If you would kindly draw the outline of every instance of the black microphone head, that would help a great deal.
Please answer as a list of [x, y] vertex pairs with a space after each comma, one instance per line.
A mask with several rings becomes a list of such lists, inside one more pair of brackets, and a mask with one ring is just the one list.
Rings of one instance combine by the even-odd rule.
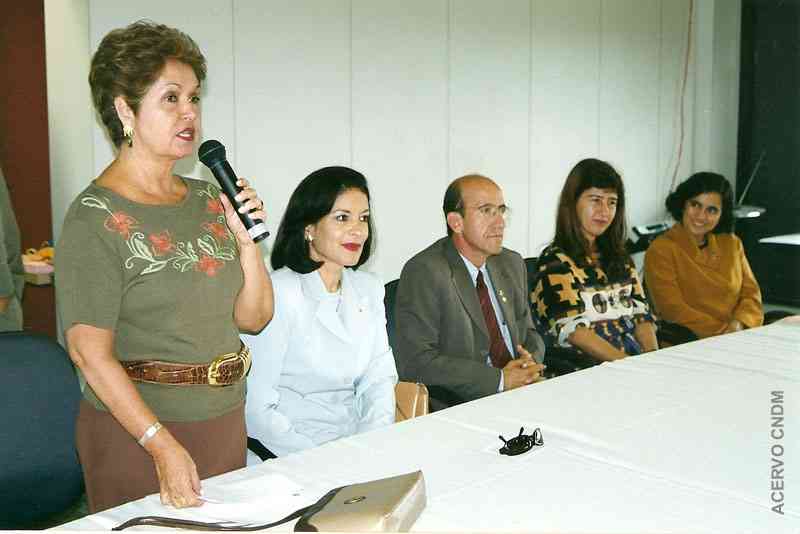
[[217, 140], [207, 140], [201, 144], [198, 150], [198, 155], [201, 162], [205, 165], [210, 167], [211, 166], [222, 161], [226, 160], [226, 151], [224, 146]]

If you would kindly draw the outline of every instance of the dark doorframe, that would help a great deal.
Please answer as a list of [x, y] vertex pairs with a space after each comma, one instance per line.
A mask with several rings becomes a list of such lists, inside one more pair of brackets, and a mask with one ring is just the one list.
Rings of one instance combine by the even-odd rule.
[[[21, 232], [23, 248], [38, 247], [42, 242], [52, 240], [52, 222], [47, 101], [44, 10], [44, 0], [0, 1], [3, 15], [0, 19], [0, 81], [0, 145], [0, 163], [3, 167]], [[23, 303], [25, 329], [54, 336], [56, 332], [54, 293], [52, 286], [36, 286], [26, 285]]]

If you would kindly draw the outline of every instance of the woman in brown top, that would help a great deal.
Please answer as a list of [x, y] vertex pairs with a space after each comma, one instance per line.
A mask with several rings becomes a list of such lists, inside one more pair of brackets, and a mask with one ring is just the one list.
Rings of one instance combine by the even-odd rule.
[[[200, 479], [244, 466], [246, 450], [243, 406], [249, 355], [239, 340], [239, 332], [259, 332], [273, 315], [272, 285], [260, 252], [227, 199], [211, 183], [173, 175], [175, 162], [193, 153], [200, 134], [200, 85], [206, 74], [206, 62], [195, 42], [177, 29], [142, 21], [106, 34], [93, 58], [89, 79], [96, 108], [118, 152], [111, 164], [75, 199], [67, 214], [57, 253], [57, 298], [69, 352], [86, 386], [77, 425], [77, 446], [84, 472], [90, 511], [98, 511], [159, 491], [163, 504], [179, 507], [200, 505]], [[237, 197], [254, 218], [264, 218], [263, 203], [243, 180], [244, 189]]]

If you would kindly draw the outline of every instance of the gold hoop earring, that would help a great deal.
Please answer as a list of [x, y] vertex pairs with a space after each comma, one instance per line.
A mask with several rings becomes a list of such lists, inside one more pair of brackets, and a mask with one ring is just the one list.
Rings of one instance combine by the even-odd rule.
[[124, 137], [127, 141], [128, 147], [132, 147], [133, 143], [134, 132], [132, 126], [128, 126], [126, 125], [124, 126], [123, 127], [123, 133]]

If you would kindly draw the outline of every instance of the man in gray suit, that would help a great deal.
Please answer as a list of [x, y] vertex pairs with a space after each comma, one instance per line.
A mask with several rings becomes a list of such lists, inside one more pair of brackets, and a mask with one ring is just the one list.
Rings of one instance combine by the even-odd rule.
[[396, 309], [396, 360], [401, 380], [421, 382], [428, 386], [431, 397], [431, 408], [435, 410], [541, 380], [544, 343], [534, 328], [529, 309], [525, 263], [519, 254], [502, 246], [508, 210], [499, 187], [488, 177], [468, 174], [453, 181], [446, 191], [443, 204], [448, 236], [440, 239], [408, 261], [402, 271], [397, 292]]

